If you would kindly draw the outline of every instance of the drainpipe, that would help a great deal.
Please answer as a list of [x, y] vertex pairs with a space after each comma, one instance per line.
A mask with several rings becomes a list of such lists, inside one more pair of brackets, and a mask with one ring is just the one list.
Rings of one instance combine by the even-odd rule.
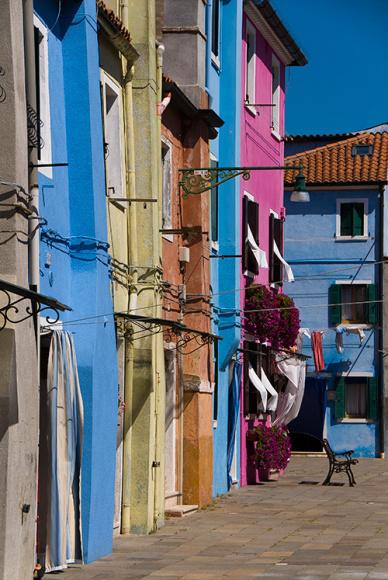
[[[121, 533], [126, 534], [130, 532], [131, 473], [131, 444], [132, 406], [131, 402], [132, 394], [133, 363], [134, 359], [133, 345], [127, 337], [125, 343], [124, 399], [125, 403], [123, 451], [122, 505], [121, 526]], [[133, 112], [132, 81], [135, 67], [126, 61], [124, 81], [125, 117], [126, 169], [126, 179], [127, 197], [136, 198], [135, 167], [135, 154]], [[138, 238], [132, 233], [137, 231], [136, 205], [129, 204], [127, 211], [127, 244], [128, 264], [138, 264], [137, 242]], [[129, 313], [137, 308], [137, 290], [138, 274], [137, 270], [131, 270], [131, 284], [129, 292]], [[128, 0], [121, 0], [121, 19], [129, 31], [130, 27], [128, 4]]]
[[[379, 438], [380, 452], [380, 457], [385, 459], [385, 447], [387, 443], [387, 418], [388, 410], [386, 407], [385, 366], [384, 361], [384, 346], [386, 331], [385, 327], [384, 306], [384, 302], [378, 304], [378, 366], [378, 370], [380, 378], [380, 396], [378, 400], [380, 401], [380, 410], [379, 414], [380, 420]], [[385, 206], [384, 195], [386, 185], [381, 185], [379, 189], [380, 201], [380, 217], [379, 221], [380, 231], [379, 256], [378, 261], [384, 260], [384, 216]], [[382, 263], [378, 265], [379, 271], [379, 285], [381, 298], [385, 300], [385, 287], [384, 282], [386, 265]]]
[[[29, 266], [28, 268], [30, 288], [35, 291], [39, 291], [40, 280], [39, 277], [39, 234], [37, 228], [38, 223], [37, 218], [39, 214], [39, 200], [38, 171], [36, 166], [38, 161], [37, 150], [35, 147], [29, 147], [29, 153], [28, 157], [29, 165], [29, 180], [28, 185], [31, 198], [30, 206], [33, 212], [28, 221], [29, 241], [28, 254]], [[25, 65], [26, 89], [26, 96], [27, 104], [35, 111], [37, 111], [36, 78], [35, 77], [35, 48], [33, 18], [33, 0], [24, 0], [23, 8], [24, 43]]]

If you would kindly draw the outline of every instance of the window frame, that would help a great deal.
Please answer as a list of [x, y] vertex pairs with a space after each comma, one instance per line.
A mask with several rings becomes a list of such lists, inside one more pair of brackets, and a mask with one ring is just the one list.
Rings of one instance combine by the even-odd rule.
[[[259, 274], [259, 266], [255, 267], [256, 272], [250, 271], [248, 267], [249, 261], [249, 257], [246, 258], [246, 254], [249, 255], [249, 251], [247, 248], [247, 241], [246, 241], [248, 226], [250, 226], [248, 216], [244, 216], [244, 212], [243, 210], [242, 221], [242, 232], [243, 236], [242, 243], [242, 267], [243, 275], [248, 278], [252, 279]], [[256, 231], [251, 231], [257, 244], [260, 247], [259, 223], [260, 209], [259, 203], [255, 199], [253, 195], [246, 191], [244, 191], [243, 196], [243, 209], [244, 207], [244, 198], [248, 200], [248, 207], [250, 203], [254, 203], [257, 207], [257, 226]]]
[[[103, 125], [104, 150], [105, 166], [106, 196], [123, 209], [127, 209], [127, 205], [125, 202], [121, 202], [116, 198], [127, 198], [127, 188], [125, 172], [126, 155], [124, 135], [123, 93], [121, 85], [114, 79], [101, 67], [100, 73]], [[106, 86], [117, 95], [118, 100], [119, 122], [119, 137], [120, 159], [121, 190], [120, 194], [116, 193], [112, 194], [108, 186], [109, 172], [107, 158], [105, 155], [106, 131], [107, 126], [106, 109]]]
[[[173, 214], [172, 191], [172, 150], [173, 148], [171, 142], [162, 135], [161, 142], [161, 155], [162, 177], [162, 229], [173, 229]], [[168, 225], [163, 222], [165, 214], [165, 166], [163, 154], [163, 148], [167, 149], [168, 162], [169, 170], [169, 201], [170, 199], [169, 208], [169, 221]], [[162, 237], [168, 241], [173, 242], [173, 234], [162, 233]]]
[[[265, 345], [251, 340], [245, 340], [243, 344], [244, 358], [244, 378], [243, 393], [244, 417], [249, 419], [258, 417], [260, 414], [269, 415], [269, 412], [258, 411], [258, 407], [261, 401], [259, 393], [251, 383], [248, 372], [250, 363], [259, 377], [261, 374], [261, 368], [264, 368], [264, 371], [271, 382], [273, 383], [273, 378], [270, 372], [271, 367], [270, 362], [271, 348]], [[255, 402], [256, 412], [251, 407], [254, 400]], [[259, 353], [256, 356], [255, 352]]]
[[[245, 96], [244, 100], [245, 106], [249, 111], [251, 113], [256, 116], [257, 112], [256, 108], [253, 106], [256, 102], [256, 83], [257, 61], [257, 30], [250, 20], [246, 19], [245, 42], [245, 64], [246, 68], [245, 73]], [[254, 48], [251, 59], [248, 59], [249, 55], [249, 47], [250, 45], [248, 41], [252, 36]]]
[[[337, 198], [336, 203], [336, 234], [335, 238], [339, 241], [348, 241], [367, 240], [369, 239], [368, 224], [368, 198], [356, 198]], [[341, 204], [356, 204], [358, 203], [364, 203], [364, 215], [363, 224], [364, 234], [355, 236], [347, 236], [341, 235]]]
[[[272, 73], [271, 80], [271, 104], [273, 105], [271, 108], [271, 129], [272, 135], [276, 137], [277, 139], [281, 139], [281, 126], [280, 128], [281, 118], [280, 112], [281, 104], [281, 64], [279, 59], [272, 53], [272, 60], [271, 69]], [[276, 88], [274, 91], [274, 77], [277, 78], [277, 83]], [[277, 72], [277, 76], [275, 77], [274, 70]]]
[[[334, 409], [334, 413], [335, 419], [338, 424], [366, 424], [377, 423], [379, 413], [378, 409], [379, 383], [373, 372], [352, 371], [340, 373], [336, 378], [335, 386]], [[346, 379], [364, 379], [366, 383], [366, 406], [367, 408], [366, 417], [346, 417]], [[344, 412], [342, 416], [341, 409]]]
[[37, 85], [37, 99], [40, 99], [37, 103], [37, 109], [38, 123], [42, 120], [42, 125], [37, 128], [38, 132], [38, 136], [42, 138], [43, 148], [38, 147], [38, 158], [39, 164], [50, 166], [46, 167], [39, 167], [39, 172], [49, 178], [53, 178], [52, 159], [51, 119], [50, 98], [49, 52], [49, 30], [35, 13], [33, 16], [33, 26], [39, 31], [42, 36], [39, 46], [39, 54], [34, 56], [39, 58], [39, 69], [37, 73], [38, 80]]
[[[221, 36], [221, 0], [213, 0], [212, 4], [211, 25], [211, 57], [212, 63], [217, 67], [215, 68], [220, 69], [220, 58]], [[215, 12], [216, 14], [215, 6], [217, 2], [217, 21], [215, 27]], [[214, 38], [214, 34], [215, 28], [217, 31], [217, 41], [215, 44]], [[215, 45], [216, 43], [216, 54], [214, 51]]]
[[[361, 280], [335, 280], [333, 284], [329, 287], [329, 304], [331, 301], [330, 293], [330, 288], [333, 286], [337, 286], [341, 287], [346, 286], [366, 286], [366, 301], [368, 301], [370, 292], [376, 292], [376, 286], [373, 280], [365, 280], [359, 279]], [[371, 315], [370, 309], [366, 303], [365, 306], [365, 322], [342, 322], [342, 306], [340, 306], [341, 310], [341, 320], [333, 325], [331, 320], [332, 316], [330, 316], [329, 325], [334, 326], [342, 325], [346, 328], [356, 326], [361, 329], [369, 329], [373, 327], [376, 322], [370, 322], [369, 320], [371, 316], [377, 317], [377, 313]], [[340, 305], [343, 301], [341, 289]]]
[[[211, 249], [218, 251], [219, 249], [219, 185], [215, 186], [210, 189], [209, 220], [209, 229], [210, 235], [209, 237], [210, 241]], [[219, 162], [217, 158], [214, 154], [210, 153], [210, 166], [215, 168], [219, 166]], [[216, 239], [213, 239], [213, 217], [215, 213], [216, 233]], [[215, 199], [215, 212], [213, 212], [213, 207], [214, 197]]]
[[[284, 258], [284, 220], [280, 218], [278, 213], [271, 209], [269, 215], [270, 224], [269, 227], [269, 283], [272, 288], [277, 288], [283, 286], [284, 274], [284, 266], [280, 261], [275, 254], [274, 250], [273, 241], [277, 241], [275, 238], [275, 220], [282, 222], [281, 235], [282, 239], [280, 244], [277, 244], [280, 252]], [[277, 278], [275, 269], [279, 267], [279, 275], [277, 280]], [[272, 219], [274, 221], [273, 230], [271, 223]]]

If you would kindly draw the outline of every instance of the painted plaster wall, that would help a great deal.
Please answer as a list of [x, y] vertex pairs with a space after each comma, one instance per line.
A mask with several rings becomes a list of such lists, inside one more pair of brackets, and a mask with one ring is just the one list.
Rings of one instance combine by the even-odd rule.
[[[284, 158], [284, 144], [271, 128], [272, 114], [271, 107], [262, 107], [254, 108], [245, 106], [246, 53], [247, 49], [246, 38], [247, 21], [253, 26], [252, 22], [244, 14], [242, 41], [242, 68], [241, 91], [242, 98], [240, 107], [241, 117], [241, 166], [278, 166], [283, 164]], [[274, 171], [252, 171], [249, 181], [241, 181], [241, 197], [240, 216], [242, 216], [242, 200], [245, 193], [249, 193], [259, 205], [259, 247], [266, 251], [268, 261], [269, 251], [269, 218], [271, 210], [280, 215], [283, 204], [283, 171]], [[274, 53], [271, 47], [256, 28], [255, 87], [256, 103], [268, 104], [272, 102], [272, 60]], [[244, 380], [243, 378], [241, 388], [241, 486], [251, 482], [253, 470], [249, 468], [250, 460], [247, 451], [246, 432], [253, 426], [254, 422], [246, 420], [243, 407], [244, 395]], [[281, 81], [279, 125], [281, 136], [284, 130], [284, 90], [285, 68], [281, 63]], [[262, 268], [254, 279], [254, 283], [269, 285], [269, 270]], [[242, 288], [250, 282], [240, 271], [240, 287]], [[240, 308], [244, 308], [245, 293], [240, 292]]]
[[[286, 259], [292, 266], [295, 277], [302, 279], [291, 284], [285, 283], [285, 292], [294, 298], [297, 306], [305, 305], [300, 310], [301, 326], [316, 330], [324, 330], [323, 349], [329, 390], [335, 390], [335, 378], [337, 373], [352, 372], [369, 372], [378, 377], [379, 373], [376, 330], [365, 330], [366, 337], [361, 347], [357, 335], [344, 336], [344, 352], [340, 355], [335, 348], [335, 333], [329, 325], [329, 287], [337, 280], [370, 280], [378, 286], [379, 266], [369, 263], [379, 259], [379, 201], [377, 197], [377, 190], [342, 190], [337, 190], [315, 190], [310, 192], [311, 201], [307, 204], [298, 204], [289, 202], [290, 192], [285, 192], [285, 203], [287, 214], [285, 229], [285, 239]], [[334, 449], [354, 449], [357, 455], [374, 457], [378, 451], [378, 426], [373, 423], [365, 424], [337, 423], [334, 416], [334, 403], [329, 400], [326, 411], [326, 425], [328, 437]], [[336, 225], [336, 199], [349, 198], [364, 198], [368, 199], [368, 226], [369, 238], [365, 241], [335, 241]], [[309, 338], [304, 338], [304, 353], [312, 355]], [[307, 369], [308, 373], [314, 373], [313, 360], [309, 359]]]
[[[114, 496], [115, 454], [117, 418], [117, 366], [112, 304], [106, 250], [107, 231], [103, 147], [99, 82], [99, 69], [97, 35], [93, 21], [96, 16], [96, 6], [94, 0], [86, 0], [80, 4], [67, 4], [62, 6], [59, 24], [49, 35], [49, 68], [52, 156], [53, 163], [69, 163], [68, 168], [53, 168], [51, 177], [40, 174], [41, 212], [48, 222], [47, 227], [56, 231], [52, 238], [41, 237], [41, 291], [52, 295], [72, 307], [73, 311], [65, 317], [65, 329], [74, 332], [74, 336], [85, 415], [82, 475], [82, 527], [85, 562], [89, 562], [111, 552]], [[36, 12], [48, 28], [52, 27], [58, 12], [57, 2], [44, 2], [39, 0], [35, 4]], [[70, 324], [70, 320], [89, 319], [90, 324]], [[47, 267], [47, 252], [51, 253], [51, 266]], [[57, 240], [57, 234], [66, 238], [67, 244]]]
[[[212, 426], [211, 413], [213, 376], [209, 362], [212, 349], [211, 345], [205, 345], [191, 354], [177, 354], [177, 401], [181, 395], [180, 386], [183, 390], [183, 480], [182, 485], [184, 504], [206, 505], [210, 503], [212, 495]], [[187, 303], [182, 310], [184, 315], [183, 322], [191, 328], [210, 332], [209, 301], [207, 297], [209, 293], [209, 266], [208, 251], [206, 247], [206, 234], [189, 234], [188, 236], [172, 235], [163, 238], [163, 279], [173, 284], [171, 292], [166, 290], [164, 300], [164, 317], [173, 320], [178, 320], [180, 307], [176, 304], [178, 285], [185, 284], [186, 288]], [[200, 228], [204, 232], [208, 232], [209, 199], [208, 195], [192, 196], [184, 200], [178, 186], [178, 168], [206, 166], [209, 157], [208, 140], [208, 127], [201, 121], [186, 118], [175, 106], [174, 100], [167, 108], [163, 115], [162, 133], [165, 141], [171, 145], [172, 166], [171, 177], [172, 181], [171, 196], [172, 218], [172, 228], [179, 229], [183, 227]], [[189, 263], [182, 266], [179, 260], [179, 246], [188, 246], [190, 253]], [[188, 345], [188, 351], [195, 347]], [[176, 442], [179, 451], [180, 441]]]
[[[221, 117], [225, 123], [220, 129], [218, 138], [211, 142], [211, 151], [219, 161], [219, 165], [223, 167], [240, 165], [240, 127], [242, 3], [236, 0], [220, 4], [220, 51], [219, 66], [215, 65], [211, 58], [211, 13], [209, 4], [207, 16], [207, 88], [210, 99], [210, 105]], [[231, 357], [235, 354], [240, 342], [240, 319], [236, 312], [239, 308], [240, 300], [239, 293], [234, 290], [240, 286], [239, 259], [228, 258], [211, 260], [215, 313], [214, 332], [223, 338], [219, 345], [218, 382], [218, 410], [213, 432], [214, 457], [213, 482], [213, 495], [228, 491], [227, 469], [229, 366]], [[219, 239], [218, 246], [212, 249], [214, 254], [225, 255], [236, 255], [240, 253], [240, 182], [236, 179], [223, 184], [219, 189]], [[239, 430], [237, 430], [238, 448], [239, 446]], [[239, 456], [236, 462], [239, 466]]]

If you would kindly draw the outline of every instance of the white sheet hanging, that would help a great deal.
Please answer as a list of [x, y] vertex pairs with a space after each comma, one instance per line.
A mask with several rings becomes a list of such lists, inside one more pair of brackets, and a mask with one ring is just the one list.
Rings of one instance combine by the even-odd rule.
[[298, 416], [301, 405], [303, 399], [305, 384], [306, 366], [306, 362], [301, 360], [296, 357], [291, 357], [284, 360], [284, 356], [280, 355], [277, 358], [277, 365], [280, 372], [289, 379], [284, 392], [279, 395], [279, 402], [275, 418], [273, 422], [274, 425], [282, 423], [286, 425], [292, 420]]
[[248, 224], [248, 232], [246, 240], [248, 243], [253, 253], [259, 267], [264, 268], [269, 268], [266, 255], [265, 251], [259, 248]]
[[270, 398], [267, 405], [267, 410], [270, 411], [274, 411], [277, 409], [278, 401], [278, 394], [277, 392], [270, 382], [263, 368], [261, 368], [261, 381], [263, 385], [266, 389], [270, 396]]
[[262, 409], [265, 413], [267, 409], [267, 391], [263, 384], [250, 363], [249, 364], [249, 370], [248, 375], [251, 382], [258, 392], [260, 393], [262, 402]]
[[280, 251], [274, 239], [273, 241], [273, 247], [275, 255], [276, 255], [283, 265], [285, 269], [286, 279], [287, 282], [294, 282], [295, 280], [291, 267], [284, 259], [280, 252]]

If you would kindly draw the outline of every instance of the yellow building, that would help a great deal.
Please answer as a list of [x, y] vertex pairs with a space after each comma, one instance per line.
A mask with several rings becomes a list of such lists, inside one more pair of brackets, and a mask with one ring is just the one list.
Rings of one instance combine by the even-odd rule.
[[154, 333], [152, 325], [145, 325], [133, 317], [140, 315], [159, 319], [162, 314], [161, 251], [160, 223], [161, 217], [160, 118], [156, 111], [161, 97], [162, 48], [158, 47], [156, 35], [156, 0], [107, 0], [105, 4], [99, 0], [98, 7], [102, 109], [104, 124], [104, 138], [109, 235], [112, 260], [112, 287], [116, 314], [117, 342], [120, 376], [118, 398], [118, 430], [117, 445], [115, 531], [145, 533], [155, 530], [164, 521], [164, 425], [165, 393], [163, 333]]

